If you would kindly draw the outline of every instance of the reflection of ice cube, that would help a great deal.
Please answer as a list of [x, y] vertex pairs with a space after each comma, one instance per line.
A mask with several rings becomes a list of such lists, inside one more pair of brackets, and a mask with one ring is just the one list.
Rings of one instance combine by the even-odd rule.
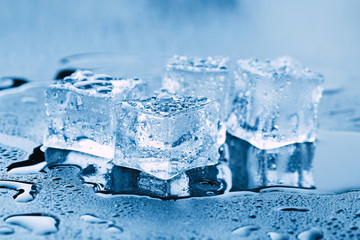
[[167, 66], [165, 75], [163, 79], [163, 87], [169, 90], [180, 94], [187, 95], [202, 96], [216, 99], [219, 103], [221, 107], [222, 120], [226, 117], [228, 102], [228, 96], [231, 86], [231, 80], [229, 77], [229, 73], [226, 58], [210, 58], [203, 59], [195, 57], [174, 56], [169, 62]]
[[112, 160], [79, 152], [59, 149], [53, 148], [47, 148], [44, 153], [46, 162], [48, 167], [59, 165], [73, 165], [78, 166], [81, 170], [80, 174], [84, 181], [96, 185], [101, 191], [108, 183], [108, 176], [110, 171], [113, 166], [110, 162]]
[[322, 75], [311, 72], [293, 59], [287, 57], [283, 57], [272, 61], [244, 60], [238, 60], [237, 86], [242, 86], [237, 95], [233, 103], [233, 109], [229, 117], [227, 126], [229, 132], [233, 135], [248, 141], [255, 146], [262, 149], [270, 149], [280, 147], [289, 144], [314, 141], [316, 132], [317, 125], [316, 120], [317, 106], [322, 94], [322, 90], [321, 83], [324, 81]]
[[232, 171], [233, 186], [232, 190], [238, 190], [253, 189], [274, 186], [283, 186], [292, 187], [313, 188], [314, 186], [314, 182], [312, 172], [312, 162], [314, 155], [315, 148], [314, 143], [298, 143], [274, 149], [262, 150], [257, 148], [243, 140], [228, 134], [226, 141], [228, 146], [230, 157], [230, 167]]
[[88, 71], [78, 71], [56, 84], [50, 85], [46, 91], [46, 111], [48, 118], [48, 126], [44, 141], [44, 146], [63, 149], [74, 150], [107, 158], [114, 158], [115, 133], [115, 121], [114, 104], [119, 101], [128, 98], [133, 98], [139, 96], [143, 92], [144, 84], [140, 81], [136, 79], [114, 79], [104, 75], [95, 75]]
[[205, 98], [183, 97], [173, 95], [163, 91], [148, 99], [131, 101], [124, 101], [117, 105], [117, 112], [118, 126], [116, 136], [116, 155], [113, 164], [138, 169], [151, 174], [159, 178], [168, 179], [187, 169], [214, 164], [218, 162], [219, 157], [218, 148], [224, 143], [225, 137], [224, 130], [219, 120], [219, 109], [217, 101]]
[[172, 198], [177, 198], [193, 196], [204, 196], [221, 194], [229, 190], [231, 186], [231, 174], [229, 168], [226, 163], [222, 162], [215, 165], [208, 166], [190, 169], [181, 173], [170, 179], [165, 180], [157, 178], [150, 174], [135, 169], [117, 166], [110, 163], [111, 160], [74, 151], [64, 150], [52, 148], [47, 148], [45, 152], [45, 157], [48, 167], [59, 165], [75, 165], [81, 168], [80, 175], [86, 183], [90, 183], [96, 186], [96, 190], [102, 192], [107, 192], [113, 194], [130, 194], [145, 195], [167, 199]]
[[224, 163], [218, 163], [220, 164], [190, 169], [181, 173], [171, 179], [165, 180], [157, 178], [147, 173], [134, 169], [116, 166], [114, 167], [110, 173], [110, 182], [107, 191], [114, 193], [146, 195], [166, 199], [186, 197], [192, 196], [195, 197], [224, 194], [231, 186], [231, 174], [228, 166]]

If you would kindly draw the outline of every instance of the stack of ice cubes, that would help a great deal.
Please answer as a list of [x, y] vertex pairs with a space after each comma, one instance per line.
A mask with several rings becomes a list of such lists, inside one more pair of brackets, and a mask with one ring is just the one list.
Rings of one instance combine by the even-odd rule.
[[112, 78], [106, 75], [94, 74], [89, 71], [77, 71], [70, 76], [65, 78], [59, 82], [48, 87], [45, 93], [46, 96], [45, 101], [48, 124], [45, 135], [43, 145], [46, 147], [77, 151], [101, 157], [113, 159], [115, 151], [115, 141], [116, 121], [115, 104], [124, 99], [138, 98], [143, 95], [144, 89], [144, 83], [138, 79], [118, 79]]
[[240, 60], [237, 63], [237, 69], [236, 73], [237, 79], [236, 85], [239, 90], [233, 104], [233, 108], [227, 123], [227, 131], [232, 135], [245, 140], [260, 149], [272, 149], [295, 143], [312, 142], [316, 139], [317, 120], [316, 122], [317, 106], [322, 95], [322, 89], [323, 75], [312, 72], [293, 59], [288, 57], [280, 57], [279, 59], [260, 61], [256, 59]]
[[[47, 160], [50, 164], [63, 163], [80, 165], [87, 174], [90, 170], [90, 175], [84, 175], [84, 179], [98, 179], [100, 185], [105, 186], [105, 190], [123, 191], [124, 183], [120, 184], [116, 179], [136, 179], [130, 183], [135, 186], [133, 190], [150, 195], [162, 197], [179, 197], [188, 196], [192, 191], [189, 186], [199, 186], [193, 183], [194, 179], [210, 179], [217, 181], [213, 176], [221, 175], [220, 171], [221, 167], [217, 166], [220, 157], [219, 148], [225, 141], [225, 128], [221, 122], [219, 102], [211, 98], [179, 95], [163, 90], [158, 91], [151, 97], [145, 97], [144, 84], [140, 79], [115, 79], [105, 75], [94, 74], [88, 71], [78, 71], [55, 84], [50, 85], [46, 91], [46, 108], [48, 120], [48, 126], [44, 139], [44, 145], [47, 149]], [[194, 177], [194, 171], [203, 174]], [[224, 187], [218, 187], [216, 191], [223, 191]], [[211, 178], [204, 173], [211, 171]], [[71, 154], [72, 150], [81, 154]], [[88, 164], [83, 160], [88, 158]], [[124, 176], [114, 176], [120, 173]], [[103, 180], [109, 178], [109, 183]]]
[[[244, 157], [255, 151], [254, 159], [271, 164], [265, 170], [260, 182], [256, 180], [260, 167], [254, 163], [249, 165], [244, 159], [238, 161], [246, 163], [243, 168], [254, 174], [252, 187], [260, 187], [263, 182], [274, 184], [298, 181], [299, 172], [306, 174], [311, 167], [311, 161], [304, 167], [294, 169], [287, 167], [302, 156], [292, 149], [301, 149], [296, 146], [266, 152], [262, 151], [315, 140], [317, 124], [316, 120], [317, 106], [322, 94], [323, 76], [310, 71], [299, 63], [287, 56], [272, 60], [259, 61], [255, 59], [239, 60], [235, 73], [237, 94], [234, 100], [230, 101], [230, 91], [234, 88], [227, 64], [227, 58], [205, 58], [174, 56], [168, 63], [163, 81], [163, 89], [154, 93], [152, 97], [146, 97], [145, 84], [139, 79], [115, 79], [105, 75], [94, 74], [88, 71], [78, 71], [46, 89], [46, 108], [48, 119], [48, 126], [44, 139], [45, 148], [75, 151], [96, 156], [91, 163], [92, 167], [88, 168], [84, 161], [71, 160], [68, 154], [62, 158], [63, 162], [76, 162], [82, 166], [92, 179], [102, 179], [104, 185], [119, 193], [131, 191], [164, 198], [190, 196], [199, 185], [195, 182], [210, 179], [215, 184], [222, 185], [217, 176], [225, 176], [220, 163], [221, 158], [219, 149], [224, 146], [226, 130], [222, 123], [228, 116], [227, 129], [229, 136], [242, 139], [252, 144], [255, 148], [235, 149], [231, 146], [232, 152]], [[97, 178], [93, 176], [97, 172], [102, 173], [105, 177]], [[229, 115], [227, 109], [232, 102], [232, 110]], [[214, 191], [223, 192], [224, 187], [219, 187]], [[312, 184], [312, 179], [308, 177], [308, 182]], [[53, 162], [59, 159], [54, 155]], [[278, 173], [284, 168], [284, 174]]]
[[220, 110], [222, 121], [226, 118], [230, 104], [229, 101], [229, 95], [232, 88], [232, 83], [229, 72], [228, 62], [228, 58], [218, 57], [211, 57], [205, 58], [181, 56], [176, 55], [169, 60], [166, 68], [165, 75], [163, 79], [163, 87], [173, 92], [183, 95], [191, 96], [192, 95], [213, 98], [219, 103], [221, 108]]

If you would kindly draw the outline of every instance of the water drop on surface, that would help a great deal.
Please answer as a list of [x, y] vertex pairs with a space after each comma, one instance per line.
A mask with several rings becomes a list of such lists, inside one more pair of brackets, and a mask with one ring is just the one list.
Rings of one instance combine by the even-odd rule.
[[323, 239], [323, 232], [318, 228], [312, 227], [314, 228], [312, 228], [301, 233], [297, 236], [297, 239], [302, 240], [312, 240]]
[[9, 235], [14, 233], [14, 229], [10, 227], [6, 226], [0, 226], [0, 235]]
[[281, 211], [289, 211], [302, 212], [306, 212], [310, 211], [310, 209], [305, 207], [281, 207], [276, 210]]
[[116, 233], [114, 234], [118, 233], [122, 233], [124, 230], [122, 228], [115, 226], [109, 226], [105, 231], [108, 233]]
[[256, 226], [252, 225], [247, 225], [249, 226], [245, 226], [238, 228], [234, 229], [231, 233], [241, 237], [249, 237], [252, 232], [255, 231], [259, 230], [260, 228]]
[[37, 214], [25, 214], [21, 215], [13, 215], [8, 217], [4, 220], [5, 222], [10, 224], [19, 226], [29, 230], [34, 233], [38, 235], [46, 235], [50, 234], [55, 233], [58, 231], [58, 226], [60, 222], [57, 218], [54, 217], [49, 215]]
[[271, 240], [288, 240], [289, 238], [289, 236], [285, 234], [282, 234], [274, 232], [269, 232], [268, 235], [269, 236]]
[[112, 223], [111, 221], [108, 221], [97, 217], [93, 215], [87, 214], [80, 216], [80, 219], [88, 223], [97, 224]]

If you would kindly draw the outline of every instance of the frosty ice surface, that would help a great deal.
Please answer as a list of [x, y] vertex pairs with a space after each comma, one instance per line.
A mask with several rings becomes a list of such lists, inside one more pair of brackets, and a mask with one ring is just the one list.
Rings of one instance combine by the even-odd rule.
[[323, 78], [321, 74], [314, 73], [309, 70], [296, 61], [288, 57], [283, 57], [270, 61], [259, 61], [255, 59], [243, 60], [238, 60], [237, 83], [237, 87], [242, 86], [233, 103], [233, 108], [228, 119], [227, 127], [228, 132], [251, 143], [258, 148], [263, 149], [271, 149], [294, 143], [311, 142], [315, 140], [316, 136], [317, 121], [316, 120], [317, 106], [322, 94], [322, 86]]
[[171, 91], [181, 94], [187, 95], [202, 96], [216, 99], [219, 103], [221, 108], [220, 112], [223, 120], [226, 116], [228, 105], [228, 96], [231, 86], [231, 82], [229, 76], [229, 72], [227, 64], [227, 58], [213, 58], [209, 57], [205, 59], [197, 57], [174, 56], [173, 58], [169, 60], [163, 80], [163, 87]]
[[94, 74], [88, 71], [77, 71], [69, 77], [65, 78], [57, 84], [50, 85], [45, 93], [46, 97], [45, 103], [48, 122], [48, 127], [44, 139], [44, 146], [48, 147], [78, 151], [106, 158], [114, 158], [116, 118], [115, 120], [114, 104], [124, 99], [137, 97], [143, 92], [144, 86], [142, 81], [135, 79], [115, 79], [105, 75]]
[[224, 143], [225, 137], [224, 129], [220, 123], [219, 116], [219, 108], [218, 104], [215, 100], [204, 98], [186, 97], [182, 97], [170, 94], [166, 90], [156, 94], [152, 97], [144, 100], [126, 100], [117, 105], [117, 118], [118, 120], [116, 138], [116, 155], [114, 160], [114, 164], [121, 166], [138, 169], [151, 174], [160, 179], [169, 179], [183, 171], [191, 168], [215, 164], [218, 162], [219, 158], [218, 148]]

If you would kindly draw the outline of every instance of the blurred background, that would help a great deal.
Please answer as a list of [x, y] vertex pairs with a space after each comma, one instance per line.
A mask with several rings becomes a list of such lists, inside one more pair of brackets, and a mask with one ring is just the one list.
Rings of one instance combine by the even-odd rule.
[[202, 56], [215, 55], [229, 56], [234, 59], [251, 57], [266, 58], [288, 55], [298, 59], [310, 68], [325, 75], [327, 88], [337, 87], [341, 83], [347, 81], [358, 81], [360, 77], [360, 0], [320, 0], [316, 1], [310, 0], [293, 1], [279, 0], [270, 1], [262, 0], [174, 0], [170, 1], [156, 0], [108, 1], [62, 0], [53, 1], [27, 0], [1, 0], [0, 5], [0, 76], [22, 76], [34, 80], [45, 80], [52, 79], [60, 65], [59, 60], [66, 56], [87, 53], [117, 53], [117, 54], [142, 56], [149, 62], [163, 64], [162, 59], [175, 54], [198, 55]]

